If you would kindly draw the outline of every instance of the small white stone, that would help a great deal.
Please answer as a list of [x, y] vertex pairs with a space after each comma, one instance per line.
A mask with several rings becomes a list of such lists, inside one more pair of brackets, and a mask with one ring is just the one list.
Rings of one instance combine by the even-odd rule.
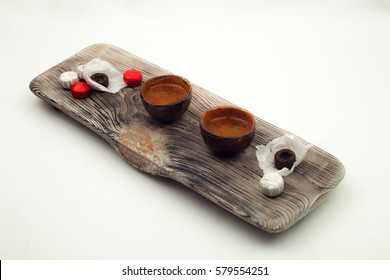
[[263, 176], [260, 181], [260, 192], [264, 194], [271, 197], [274, 197], [278, 195], [283, 191], [284, 187], [284, 182], [283, 178], [280, 174], [276, 172], [271, 172], [273, 173], [268, 173]]
[[77, 73], [73, 71], [66, 71], [68, 72], [64, 72], [60, 75], [59, 80], [62, 87], [66, 89], [70, 89], [73, 84], [79, 81]]

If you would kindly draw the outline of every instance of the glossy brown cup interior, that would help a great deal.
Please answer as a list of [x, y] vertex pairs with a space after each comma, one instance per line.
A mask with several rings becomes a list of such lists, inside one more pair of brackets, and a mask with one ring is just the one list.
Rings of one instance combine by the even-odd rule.
[[230, 106], [223, 106], [217, 107], [204, 112], [200, 120], [200, 126], [202, 137], [206, 145], [215, 152], [223, 154], [231, 154], [239, 152], [249, 147], [253, 140], [255, 132], [255, 118], [251, 113], [241, 108]]
[[188, 109], [192, 96], [192, 88], [190, 82], [186, 79], [182, 77], [173, 75], [166, 75], [148, 79], [141, 88], [141, 98], [146, 111], [155, 118], [163, 122], [171, 122], [176, 120]]

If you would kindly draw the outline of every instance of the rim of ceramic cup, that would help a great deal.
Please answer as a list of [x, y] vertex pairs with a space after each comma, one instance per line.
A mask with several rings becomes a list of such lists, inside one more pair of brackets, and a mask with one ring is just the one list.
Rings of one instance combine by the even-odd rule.
[[[142, 97], [143, 101], [149, 104], [150, 105], [158, 107], [164, 107], [168, 106], [175, 105], [182, 102], [190, 97], [192, 92], [192, 86], [190, 82], [185, 78], [181, 76], [170, 74], [168, 75], [163, 75], [154, 77], [147, 80], [141, 88], [140, 92]], [[174, 102], [166, 104], [158, 104], [150, 102], [146, 99], [144, 94], [146, 90], [146, 87], [148, 87], [150, 83], [155, 82], [159, 80], [163, 80], [170, 77], [175, 78], [181, 80], [188, 86], [188, 90], [186, 90], [186, 95], [182, 98]], [[169, 84], [178, 84], [174, 82], [173, 82]], [[159, 83], [156, 83], [156, 85], [159, 84]], [[149, 89], [152, 87], [151, 85]], [[162, 84], [164, 84], [165, 83], [160, 83]]]
[[[237, 139], [250, 135], [255, 129], [256, 124], [255, 122], [255, 118], [253, 114], [247, 110], [236, 106], [226, 105], [222, 105], [224, 106], [219, 106], [211, 108], [205, 111], [202, 115], [200, 119], [200, 125], [202, 130], [207, 133], [216, 137], [222, 138], [225, 139]], [[233, 110], [245, 113], [248, 117], [249, 117], [250, 121], [249, 127], [247, 132], [243, 134], [234, 136], [222, 136], [218, 134], [216, 134], [207, 129], [205, 125], [204, 119], [210, 112], [218, 110], [226, 110]]]

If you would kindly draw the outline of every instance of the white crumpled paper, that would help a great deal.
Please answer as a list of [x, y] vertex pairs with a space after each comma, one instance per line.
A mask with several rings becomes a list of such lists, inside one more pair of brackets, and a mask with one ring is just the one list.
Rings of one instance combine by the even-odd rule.
[[[256, 146], [257, 149], [256, 154], [260, 167], [263, 171], [264, 175], [273, 173], [277, 173], [282, 176], [286, 176], [290, 174], [294, 171], [295, 167], [299, 165], [305, 156], [307, 152], [313, 145], [311, 144], [306, 144], [300, 139], [299, 139], [293, 135], [286, 135], [276, 138], [271, 141], [266, 145], [260, 145]], [[283, 149], [289, 149], [295, 153], [296, 159], [291, 169], [286, 168], [279, 170], [275, 168], [275, 153]], [[268, 180], [264, 180], [260, 182], [261, 184], [261, 192], [269, 196], [276, 196], [276, 192], [275, 195], [269, 195], [275, 187], [275, 183], [272, 183]], [[281, 193], [284, 187], [281, 189], [279, 181], [278, 185], [278, 194]]]
[[[266, 146], [262, 145], [255, 146], [257, 149], [256, 154], [260, 167], [264, 173], [276, 172], [283, 176], [286, 176], [292, 173], [297, 165], [299, 165], [307, 153], [308, 149], [312, 147], [312, 144], [305, 144], [303, 141], [292, 135], [283, 135], [282, 137], [276, 138], [269, 142]], [[285, 168], [278, 170], [275, 167], [274, 159], [275, 153], [283, 149], [289, 149], [295, 153], [296, 160], [291, 169]]]
[[[127, 86], [123, 79], [123, 74], [113, 67], [109, 62], [96, 58], [83, 65], [79, 65], [77, 71], [78, 71], [78, 75], [82, 77], [93, 89], [97, 90], [111, 93], [115, 94], [121, 89]], [[107, 88], [98, 83], [94, 81], [89, 77], [96, 73], [102, 73], [108, 76], [109, 84]]]

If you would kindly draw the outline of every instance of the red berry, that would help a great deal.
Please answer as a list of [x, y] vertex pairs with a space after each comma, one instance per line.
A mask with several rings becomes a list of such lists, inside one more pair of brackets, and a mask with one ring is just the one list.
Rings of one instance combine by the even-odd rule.
[[91, 89], [90, 85], [85, 82], [75, 82], [71, 87], [71, 92], [73, 97], [77, 99], [82, 99], [87, 97], [90, 95]]
[[131, 87], [135, 87], [141, 84], [142, 80], [142, 75], [139, 71], [132, 69], [133, 70], [128, 70], [124, 72], [123, 79], [126, 84]]

